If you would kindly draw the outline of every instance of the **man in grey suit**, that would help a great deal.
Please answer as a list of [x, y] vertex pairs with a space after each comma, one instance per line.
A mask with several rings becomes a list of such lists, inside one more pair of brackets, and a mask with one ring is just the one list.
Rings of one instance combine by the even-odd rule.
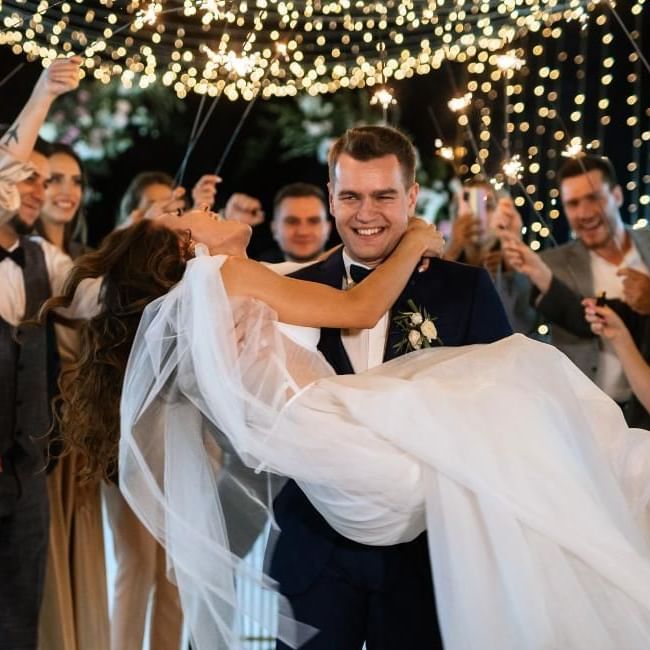
[[638, 314], [650, 315], [650, 229], [631, 229], [623, 223], [620, 212], [624, 196], [610, 161], [596, 156], [584, 156], [566, 162], [558, 173], [561, 201], [567, 218], [575, 236], [575, 240], [537, 255], [521, 242], [511, 240], [505, 247], [509, 261], [518, 270], [528, 275], [533, 285], [535, 307], [552, 325], [552, 343], [561, 350], [606, 393], [623, 406], [630, 400], [630, 390], [619, 362], [609, 343], [591, 335], [589, 330], [581, 327], [584, 322], [582, 298], [605, 295], [608, 300], [620, 299]]

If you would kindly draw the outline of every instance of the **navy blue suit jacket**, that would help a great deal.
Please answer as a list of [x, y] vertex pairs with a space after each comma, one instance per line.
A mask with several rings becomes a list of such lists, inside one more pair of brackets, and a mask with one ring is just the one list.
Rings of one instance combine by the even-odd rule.
[[[403, 338], [403, 333], [394, 323], [393, 316], [402, 311], [413, 311], [406, 302], [410, 300], [434, 317], [439, 337], [446, 346], [458, 346], [476, 343], [490, 343], [513, 333], [506, 314], [488, 273], [484, 269], [433, 258], [427, 271], [413, 274], [391, 311], [384, 360], [387, 361], [399, 355], [393, 347]], [[311, 504], [295, 482], [289, 481], [274, 502], [275, 516], [281, 530], [271, 561], [270, 573], [280, 584], [280, 590], [287, 595], [304, 591], [318, 576], [336, 545], [369, 548], [346, 539], [333, 530]], [[294, 277], [326, 284], [336, 288], [341, 288], [345, 273], [341, 250], [324, 261], [295, 273]], [[350, 374], [354, 372], [340, 337], [340, 330], [323, 328], [318, 347], [338, 374]], [[412, 546], [427, 561], [426, 539], [424, 534], [412, 542], [397, 546], [404, 547]], [[396, 547], [382, 547], [387, 550]]]

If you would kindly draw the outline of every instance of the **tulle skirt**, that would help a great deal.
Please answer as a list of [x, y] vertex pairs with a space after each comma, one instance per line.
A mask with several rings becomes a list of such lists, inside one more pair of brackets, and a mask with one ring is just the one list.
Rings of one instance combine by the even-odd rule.
[[[650, 648], [650, 571], [647, 516], [650, 433], [628, 429], [618, 407], [557, 350], [517, 335], [490, 345], [431, 349], [409, 354], [364, 374], [336, 377], [314, 349], [284, 335], [269, 308], [252, 300], [229, 300], [218, 272], [224, 259], [203, 257], [192, 261], [181, 284], [147, 308], [132, 350], [122, 400], [121, 487], [136, 513], [166, 547], [170, 569], [179, 586], [184, 612], [197, 648], [237, 647], [235, 577], [273, 589], [272, 580], [242, 568], [241, 559], [271, 515], [270, 502], [286, 476], [297, 480], [315, 507], [340, 534], [364, 544], [385, 545], [408, 541], [427, 528], [441, 628], [446, 649]], [[296, 647], [314, 632], [295, 622], [286, 603], [280, 598], [278, 636]]]

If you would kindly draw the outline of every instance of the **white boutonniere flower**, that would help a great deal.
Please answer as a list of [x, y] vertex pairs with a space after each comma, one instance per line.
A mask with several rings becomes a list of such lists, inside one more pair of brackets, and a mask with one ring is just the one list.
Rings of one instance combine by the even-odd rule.
[[418, 330], [414, 329], [408, 333], [408, 341], [412, 348], [416, 350], [422, 348], [422, 336]]
[[418, 308], [412, 300], [409, 300], [407, 304], [414, 311], [406, 312], [400, 312], [395, 316], [394, 321], [404, 333], [404, 337], [394, 346], [395, 350], [399, 352], [404, 351], [414, 351], [424, 348], [431, 347], [436, 343], [442, 346], [442, 342], [438, 336], [438, 332], [434, 322], [435, 318], [431, 317], [425, 309]]
[[421, 324], [420, 331], [429, 342], [435, 341], [438, 337], [437, 329], [435, 325], [432, 320], [427, 319]]

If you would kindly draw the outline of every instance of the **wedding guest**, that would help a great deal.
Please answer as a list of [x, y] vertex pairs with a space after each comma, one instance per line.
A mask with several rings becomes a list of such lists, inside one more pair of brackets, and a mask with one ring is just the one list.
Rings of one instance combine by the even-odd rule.
[[[117, 221], [117, 227], [127, 226], [144, 218], [153, 218], [167, 212], [173, 212], [187, 207], [185, 187], [174, 187], [174, 180], [168, 173], [157, 171], [145, 171], [135, 176], [128, 187], [121, 201]], [[216, 186], [222, 180], [214, 175], [203, 175], [192, 189], [192, 199], [194, 207], [212, 207], [216, 196]]]
[[609, 340], [622, 366], [633, 393], [645, 411], [647, 419], [650, 423], [650, 417], [647, 417], [650, 410], [650, 318], [628, 309], [627, 314], [627, 322], [632, 321], [630, 330], [621, 316], [609, 306], [599, 306], [594, 298], [583, 300], [585, 311], [585, 316], [593, 332], [599, 336]]
[[2, 139], [0, 153], [0, 354], [0, 366], [0, 650], [34, 650], [37, 645], [39, 608], [41, 603], [47, 551], [49, 516], [45, 472], [45, 450], [50, 420], [49, 398], [57, 376], [56, 348], [52, 327], [35, 327], [21, 330], [16, 340], [16, 328], [22, 320], [35, 316], [41, 304], [54, 292], [60, 292], [71, 263], [69, 258], [47, 242], [26, 237], [37, 219], [44, 201], [49, 169], [47, 158], [33, 149], [40, 128], [55, 98], [77, 87], [81, 60], [77, 57], [55, 60], [41, 75], [25, 107]]
[[241, 222], [252, 227], [252, 235], [247, 250], [247, 255], [252, 259], [259, 260], [267, 256], [270, 250], [277, 259], [281, 259], [276, 250], [273, 236], [269, 222], [265, 220], [265, 212], [259, 198], [250, 194], [242, 192], [235, 192], [229, 198], [221, 212], [225, 219]]
[[[108, 608], [100, 486], [96, 483], [79, 484], [76, 473], [79, 457], [73, 453], [62, 457], [48, 477], [48, 492], [50, 508], [50, 524], [49, 545], [43, 600], [39, 624], [39, 647], [43, 650], [78, 650], [91, 647], [95, 650], [109, 650]], [[85, 222], [82, 203], [86, 182], [82, 162], [72, 148], [64, 144], [52, 144], [49, 148], [50, 177], [40, 218], [36, 225], [36, 232], [74, 259], [88, 250], [85, 244]], [[66, 323], [56, 323], [55, 327], [62, 372], [61, 381], [66, 381], [74, 371], [79, 344], [77, 331]]]
[[50, 172], [47, 189], [39, 220], [36, 222], [35, 231], [74, 259], [88, 250], [86, 243], [87, 233], [87, 225], [82, 203], [87, 185], [87, 181], [82, 161], [71, 146], [61, 143], [53, 143], [47, 145], [47, 153]]
[[544, 338], [537, 331], [540, 321], [540, 316], [530, 302], [531, 283], [527, 276], [514, 270], [505, 258], [501, 246], [501, 240], [508, 232], [520, 237], [523, 221], [510, 196], [498, 197], [493, 185], [482, 179], [474, 179], [464, 183], [463, 192], [468, 189], [479, 190], [483, 203], [483, 219], [474, 213], [461, 192], [458, 202], [458, 213], [452, 224], [452, 230], [445, 249], [445, 259], [483, 267], [488, 270], [503, 304], [514, 331], [538, 339]]
[[452, 221], [450, 234], [445, 247], [444, 258], [450, 261], [457, 261], [477, 266], [481, 265], [487, 251], [484, 251], [484, 242], [487, 231], [487, 223], [482, 222], [478, 214], [474, 214], [470, 205], [464, 196], [469, 188], [480, 188], [483, 192], [485, 214], [493, 214], [497, 208], [497, 202], [496, 195], [489, 183], [479, 180], [471, 180], [465, 182], [455, 201], [456, 209], [456, 216]]
[[578, 320], [582, 311], [581, 298], [606, 294], [607, 298], [625, 300], [633, 310], [644, 313], [648, 307], [646, 296], [650, 295], [650, 229], [634, 230], [623, 223], [620, 212], [623, 195], [613, 167], [608, 159], [586, 154], [580, 158], [567, 160], [558, 173], [561, 200], [566, 216], [575, 235], [575, 241], [536, 254], [517, 238], [511, 236], [505, 246], [506, 258], [515, 269], [527, 275], [533, 284], [533, 298], [536, 308], [552, 325], [551, 333], [552, 343], [561, 350], [606, 393], [624, 408], [630, 397], [630, 388], [611, 343], [607, 338], [578, 335], [570, 330], [570, 323]]
[[274, 209], [271, 230], [277, 246], [259, 256], [259, 261], [276, 262], [290, 261], [297, 262], [308, 262], [316, 260], [324, 251], [332, 229], [328, 217], [325, 196], [321, 189], [314, 185], [306, 183], [293, 183], [280, 188], [274, 199]]

